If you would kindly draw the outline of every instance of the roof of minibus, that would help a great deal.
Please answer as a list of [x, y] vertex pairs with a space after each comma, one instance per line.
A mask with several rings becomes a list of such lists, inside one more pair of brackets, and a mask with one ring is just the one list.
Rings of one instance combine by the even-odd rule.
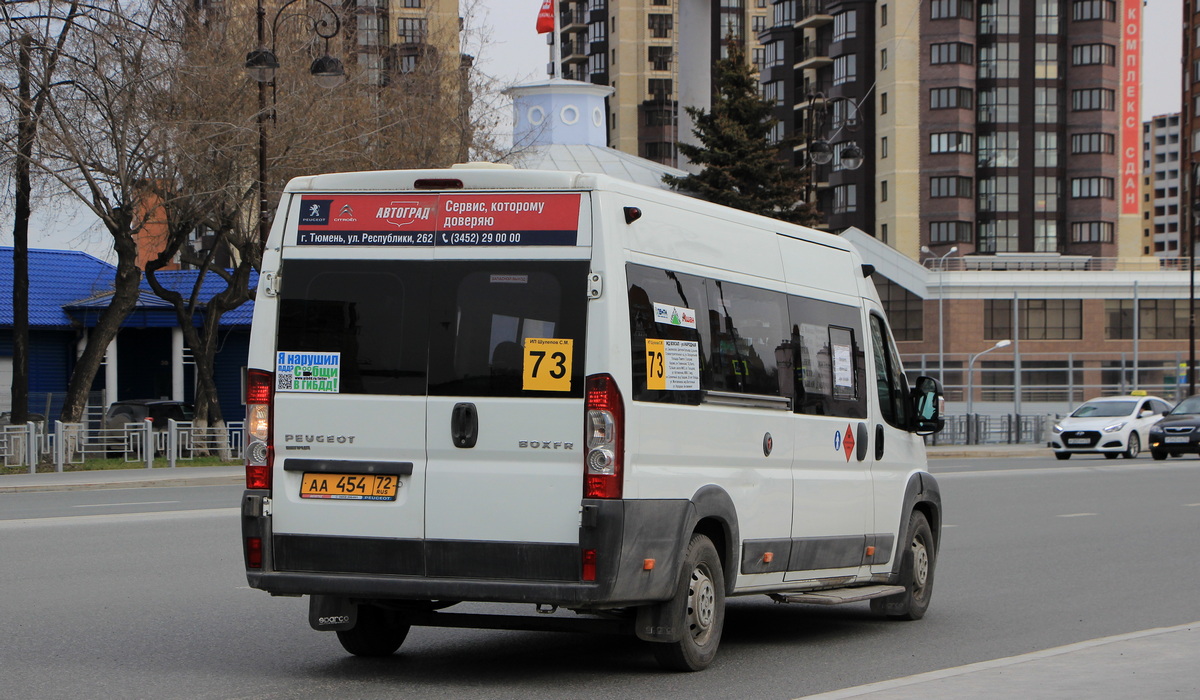
[[[778, 220], [736, 210], [678, 193], [638, 184], [601, 174], [561, 171], [525, 170], [492, 164], [471, 164], [445, 169], [372, 171], [336, 173], [297, 177], [288, 183], [285, 192], [425, 192], [432, 193], [443, 192], [535, 190], [596, 190], [616, 192], [686, 208], [712, 216], [774, 230], [778, 233], [836, 248], [855, 250], [849, 242], [832, 233], [785, 223]], [[459, 180], [462, 184], [461, 188], [450, 189], [434, 186], [436, 180]], [[416, 183], [422, 180], [431, 181], [418, 188]]]

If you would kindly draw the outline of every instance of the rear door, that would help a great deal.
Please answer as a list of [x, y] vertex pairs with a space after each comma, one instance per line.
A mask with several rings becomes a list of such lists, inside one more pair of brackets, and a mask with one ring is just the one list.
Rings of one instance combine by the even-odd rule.
[[434, 540], [578, 543], [583, 470], [583, 411], [587, 260], [441, 260], [437, 262], [432, 298], [425, 507], [426, 538]]

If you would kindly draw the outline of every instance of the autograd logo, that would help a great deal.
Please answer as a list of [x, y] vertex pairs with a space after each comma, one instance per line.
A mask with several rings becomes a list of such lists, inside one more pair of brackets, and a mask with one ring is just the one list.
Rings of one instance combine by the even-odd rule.
[[385, 206], [379, 207], [376, 213], [376, 218], [388, 224], [401, 228], [419, 221], [424, 222], [428, 221], [433, 217], [432, 207], [426, 206], [419, 202], [394, 201]]

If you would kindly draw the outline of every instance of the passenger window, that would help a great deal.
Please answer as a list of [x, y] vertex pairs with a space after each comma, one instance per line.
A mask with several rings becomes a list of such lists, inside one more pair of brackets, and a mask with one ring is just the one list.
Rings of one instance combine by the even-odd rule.
[[278, 350], [292, 352], [340, 352], [340, 394], [364, 394], [424, 395], [426, 388], [427, 345], [426, 317], [429, 300], [429, 271], [419, 263], [367, 261], [293, 260], [285, 263], [282, 278], [288, 280], [281, 293]]
[[[443, 262], [436, 263], [431, 326], [429, 394], [447, 396], [520, 396], [583, 397], [584, 341], [587, 263], [583, 261], [553, 262]], [[570, 366], [570, 378], [558, 384], [563, 390], [526, 389], [524, 364], [529, 339], [559, 339], [568, 341], [556, 365], [563, 371]], [[547, 358], [544, 368], [539, 362], [539, 372], [555, 369]]]
[[712, 390], [763, 395], [786, 396], [791, 393], [791, 372], [790, 343], [786, 296], [782, 293], [727, 282], [708, 280], [708, 311], [711, 357]]
[[[697, 405], [701, 402], [702, 390], [711, 388], [711, 380], [707, 370], [707, 347], [703, 339], [708, 337], [709, 318], [702, 310], [707, 307], [707, 296], [703, 278], [671, 271], [630, 264], [627, 268], [633, 379], [633, 396], [634, 400]], [[648, 361], [647, 341], [678, 341], [695, 344], [698, 381], [695, 389], [650, 388]]]
[[879, 316], [872, 314], [870, 318], [875, 369], [876, 388], [882, 417], [888, 424], [906, 431], [910, 424], [909, 416], [908, 385], [898, 354], [883, 321]]
[[866, 418], [865, 394], [863, 390], [864, 351], [859, 341], [860, 333], [859, 311], [856, 307], [789, 295], [788, 301], [791, 324], [791, 343], [794, 366], [792, 392], [795, 413], [861, 418]]

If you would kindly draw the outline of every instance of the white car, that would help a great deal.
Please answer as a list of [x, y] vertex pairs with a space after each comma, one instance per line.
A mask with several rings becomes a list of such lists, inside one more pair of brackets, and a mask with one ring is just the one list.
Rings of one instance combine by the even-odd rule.
[[1051, 439], [1048, 446], [1055, 451], [1055, 456], [1061, 460], [1069, 459], [1072, 454], [1099, 453], [1112, 460], [1121, 454], [1128, 458], [1136, 458], [1148, 440], [1150, 429], [1172, 406], [1159, 397], [1140, 395], [1092, 398], [1053, 426]]

